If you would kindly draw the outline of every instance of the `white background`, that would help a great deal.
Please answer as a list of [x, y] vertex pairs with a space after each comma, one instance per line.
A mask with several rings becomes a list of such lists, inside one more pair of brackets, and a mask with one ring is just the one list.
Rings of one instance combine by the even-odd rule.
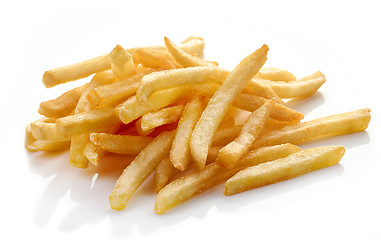
[[[0, 49], [1, 73], [0, 102], [1, 106], [0, 175], [1, 200], [0, 205], [0, 239], [117, 239], [128, 238], [136, 239], [193, 238], [228, 239], [243, 237], [259, 239], [380, 239], [381, 190], [380, 136], [380, 68], [381, 44], [380, 29], [381, 17], [377, 1], [194, 1], [138, 1], [101, 3], [97, 1], [36, 1], [9, 1], [0, 7]], [[53, 98], [89, 79], [45, 89], [41, 81], [44, 71], [94, 57], [108, 52], [118, 43], [125, 47], [162, 44], [164, 34], [178, 43], [190, 35], [202, 36], [205, 40], [205, 58], [218, 61], [222, 67], [231, 69], [244, 57], [265, 43], [271, 47], [266, 65], [288, 69], [300, 78], [321, 69], [328, 79], [316, 95], [303, 101], [293, 102], [290, 106], [305, 113], [307, 120], [332, 114], [368, 107], [372, 109], [372, 120], [366, 132], [358, 133], [314, 142], [301, 147], [342, 144], [347, 150], [340, 164], [287, 181], [229, 197], [222, 195], [223, 183], [161, 216], [153, 212], [154, 196], [151, 178], [139, 189], [123, 211], [117, 212], [109, 209], [108, 196], [120, 172], [113, 164], [120, 168], [123, 164], [123, 160], [104, 159], [102, 171], [92, 168], [86, 170], [74, 169], [68, 162], [68, 154], [29, 153], [23, 149], [24, 130], [27, 123], [38, 118], [37, 110], [40, 101]]]

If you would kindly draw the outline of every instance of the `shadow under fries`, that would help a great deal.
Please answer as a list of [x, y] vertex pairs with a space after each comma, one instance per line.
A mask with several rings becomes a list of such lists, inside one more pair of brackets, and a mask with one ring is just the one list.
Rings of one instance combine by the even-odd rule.
[[[65, 232], [73, 232], [88, 224], [94, 224], [102, 220], [110, 220], [110, 231], [114, 238], [124, 238], [130, 236], [136, 230], [143, 235], [149, 235], [173, 225], [179, 224], [191, 218], [204, 219], [212, 209], [216, 209], [222, 212], [233, 213], [241, 208], [263, 200], [303, 188], [312, 184], [340, 176], [344, 171], [343, 166], [339, 164], [328, 168], [323, 169], [289, 180], [231, 196], [227, 197], [223, 195], [224, 183], [205, 191], [162, 215], [155, 214], [153, 209], [156, 196], [153, 188], [152, 175], [148, 178], [130, 199], [125, 209], [121, 211], [116, 211], [109, 208], [108, 196], [123, 170], [135, 157], [113, 154], [107, 154], [101, 160], [98, 168], [91, 166], [85, 170], [72, 167], [68, 162], [69, 153], [67, 151], [62, 153], [30, 153], [30, 169], [46, 178], [52, 178], [39, 200], [35, 212], [35, 221], [38, 226], [43, 227], [47, 225], [55, 211], [60, 199], [70, 192], [70, 199], [77, 205], [60, 220], [58, 230]], [[305, 148], [327, 145], [344, 145], [347, 149], [368, 143], [370, 138], [367, 132], [361, 132], [343, 136], [335, 137], [311, 142], [301, 146]]]
[[233, 195], [222, 198], [218, 203], [220, 212], [230, 213], [234, 213], [239, 210], [239, 209], [265, 200], [271, 198], [294, 191], [300, 190], [306, 187], [308, 187], [316, 183], [327, 181], [330, 179], [338, 177], [344, 173], [344, 168], [339, 162], [339, 164], [305, 174], [291, 179], [258, 188], [243, 192]]
[[320, 92], [316, 92], [315, 94], [309, 97], [305, 98], [295, 98], [287, 101], [286, 104], [289, 107], [305, 114], [306, 115], [308, 114], [321, 105], [325, 102], [324, 96]]

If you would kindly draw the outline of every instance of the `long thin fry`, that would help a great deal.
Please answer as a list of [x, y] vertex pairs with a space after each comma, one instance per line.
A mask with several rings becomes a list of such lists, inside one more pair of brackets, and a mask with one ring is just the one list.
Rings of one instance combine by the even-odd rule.
[[120, 210], [124, 209], [128, 201], [133, 194], [136, 190], [143, 182], [155, 169], [162, 159], [168, 156], [173, 138], [174, 136], [174, 132], [163, 132], [151, 143], [144, 149], [140, 153], [123, 172], [119, 178], [117, 182], [115, 187], [112, 192], [109, 196], [109, 200], [111, 208], [116, 210]]
[[149, 137], [136, 136], [124, 135], [118, 135], [103, 133], [90, 133], [90, 141], [97, 146], [106, 151], [109, 152], [120, 154], [136, 155], [140, 153], [146, 146], [152, 142], [153, 138]]
[[[237, 95], [233, 102], [233, 106], [247, 111], [253, 112], [265, 103], [267, 99], [253, 95], [244, 93], [242, 93]], [[274, 103], [273, 109], [270, 116], [275, 119], [282, 121], [293, 121], [303, 119], [304, 117], [303, 113], [299, 112], [288, 107], [278, 103]], [[211, 97], [215, 93], [218, 88], [217, 84], [207, 83], [209, 84], [201, 84], [193, 86], [196, 92], [207, 97]]]
[[168, 51], [175, 60], [184, 67], [208, 66], [215, 66], [215, 65], [200, 58], [196, 56], [190, 54], [186, 52], [182, 49], [174, 44], [169, 38], [165, 37], [164, 36], [165, 47], [166, 45]]
[[267, 120], [270, 114], [274, 101], [269, 99], [264, 105], [252, 113], [246, 121], [238, 137], [220, 150], [216, 163], [221, 166], [230, 169], [234, 168], [238, 160], [245, 154], [249, 151], [250, 147], [256, 139], [261, 132], [264, 127]]
[[41, 102], [39, 106], [38, 112], [43, 115], [49, 118], [58, 118], [66, 116], [72, 113], [74, 110], [83, 91], [85, 87], [86, 89], [87, 84], [84, 85], [76, 88], [75, 88], [62, 94], [62, 95], [55, 99], [47, 101]]
[[175, 69], [156, 72], [146, 75], [142, 78], [141, 83], [138, 89], [136, 94], [138, 101], [143, 102], [155, 92], [160, 90], [167, 89], [174, 87], [182, 86], [211, 81], [223, 82], [225, 80], [229, 73], [228, 71], [215, 67], [192, 67], [190, 68]]
[[170, 158], [165, 158], [160, 162], [155, 171], [153, 180], [154, 182], [154, 188], [157, 194], [169, 181], [170, 181], [171, 177], [181, 172], [176, 168], [175, 168], [169, 159]]
[[295, 81], [296, 79], [295, 75], [288, 71], [283, 69], [271, 67], [264, 67], [262, 68], [261, 68], [256, 76], [257, 77], [264, 79], [267, 79], [273, 81], [282, 81], [286, 82]]
[[313, 140], [315, 139], [352, 133], [362, 131], [366, 129], [369, 123], [371, 117], [370, 114], [370, 109], [366, 108], [355, 111], [325, 117], [285, 127], [279, 130], [268, 132], [259, 137], [257, 141], [254, 142], [253, 147], [254, 148], [265, 146], [280, 144], [288, 142], [289, 143], [298, 144]]
[[239, 168], [230, 170], [222, 167], [215, 163], [210, 164], [200, 170], [189, 175], [187, 175], [172, 182], [167, 185], [158, 193], [155, 204], [155, 213], [162, 214], [192, 197], [197, 194], [233, 176], [235, 173], [244, 168], [265, 162], [285, 157], [300, 150], [296, 145], [289, 144], [279, 145], [257, 149], [250, 152], [239, 161]]
[[171, 149], [169, 158], [174, 167], [182, 171], [184, 171], [191, 162], [190, 150], [189, 143], [192, 132], [200, 116], [203, 109], [203, 99], [199, 96], [195, 96], [187, 103], [180, 119], [176, 130], [176, 134]]
[[120, 119], [123, 123], [127, 124], [140, 117], [146, 113], [154, 111], [167, 106], [177, 101], [182, 98], [185, 98], [189, 92], [187, 87], [176, 87], [178, 88], [173, 88], [156, 92], [145, 102], [141, 102], [137, 101], [136, 96], [131, 97], [121, 104], [116, 108], [117, 113]]
[[49, 88], [57, 85], [89, 76], [94, 73], [101, 72], [107, 70], [111, 68], [111, 62], [108, 54], [93, 58], [92, 59], [77, 63], [63, 67], [50, 70], [45, 72], [42, 79], [43, 82], [46, 87]]
[[178, 105], [176, 106], [163, 108], [155, 112], [151, 112], [144, 114], [141, 118], [141, 128], [143, 131], [147, 131], [155, 128], [159, 126], [171, 123], [177, 122], [180, 118], [184, 108], [184, 105]]
[[325, 76], [319, 71], [311, 75], [303, 78], [296, 81], [291, 81], [287, 82], [281, 81], [273, 82], [275, 81], [257, 79], [257, 81], [263, 82], [269, 86], [282, 98], [303, 98], [308, 97], [314, 94], [326, 81]]
[[39, 140], [50, 141], [69, 141], [71, 137], [66, 137], [64, 136], [59, 132], [55, 123], [55, 119], [50, 119], [45, 117], [33, 122], [30, 124], [32, 133], [35, 138]]
[[69, 148], [70, 146], [70, 141], [57, 142], [53, 141], [49, 141], [37, 140], [37, 141], [30, 143], [27, 147], [28, 150], [31, 151], [61, 151]]
[[191, 153], [197, 166], [201, 169], [205, 166], [207, 155], [217, 128], [228, 110], [231, 106], [234, 99], [245, 87], [250, 80], [258, 71], [263, 65], [267, 58], [266, 57], [268, 49], [267, 45], [263, 45], [260, 49], [247, 57], [230, 73], [228, 77], [216, 91], [203, 112], [191, 136], [190, 145]]
[[284, 158], [269, 162], [267, 162], [254, 166], [242, 170], [229, 179], [226, 183], [224, 193], [226, 195], [231, 195], [270, 184], [293, 178], [309, 172], [337, 164], [344, 154], [345, 150], [343, 146], [326, 146], [322, 147], [308, 149], [292, 154]]

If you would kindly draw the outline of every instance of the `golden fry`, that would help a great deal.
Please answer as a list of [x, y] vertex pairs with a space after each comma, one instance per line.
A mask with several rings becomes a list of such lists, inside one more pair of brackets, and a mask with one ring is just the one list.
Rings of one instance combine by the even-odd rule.
[[135, 66], [133, 60], [132, 55], [121, 46], [119, 45], [118, 45], [111, 51], [110, 56], [111, 64], [111, 68], [114, 74], [121, 80], [127, 79], [129, 77], [135, 74]]
[[142, 78], [141, 83], [136, 93], [138, 101], [143, 102], [147, 100], [151, 95], [157, 91], [171, 88], [199, 83], [203, 83], [209, 81], [213, 81], [222, 82], [225, 80], [229, 73], [228, 71], [215, 67], [194, 67], [190, 68], [175, 69], [156, 72], [146, 75]]
[[146, 146], [152, 142], [153, 138], [149, 137], [136, 136], [124, 135], [118, 135], [103, 133], [90, 133], [90, 141], [97, 146], [106, 151], [109, 152], [120, 154], [136, 155], [140, 153]]
[[52, 100], [46, 101], [40, 103], [38, 111], [40, 114], [45, 116], [49, 118], [58, 118], [66, 116], [72, 113], [73, 112], [84, 89], [85, 87], [86, 89], [87, 84], [84, 85], [79, 87], [78, 87], [66, 92], [57, 98]]
[[136, 190], [153, 171], [154, 171], [161, 160], [168, 156], [173, 138], [174, 136], [174, 132], [163, 132], [152, 142], [145, 148], [139, 154], [123, 172], [119, 178], [117, 182], [115, 187], [112, 192], [109, 196], [109, 200], [111, 208], [116, 210], [120, 210], [124, 209], [128, 201], [133, 194]]
[[324, 75], [320, 72], [316, 72], [316, 73], [296, 81], [284, 82], [279, 81], [275, 82], [274, 81], [257, 79], [257, 81], [260, 81], [269, 86], [282, 98], [303, 98], [308, 97], [312, 95], [324, 84], [326, 80]]
[[178, 63], [184, 67], [188, 67], [207, 66], [215, 66], [215, 64], [213, 64], [202, 59], [196, 56], [190, 54], [186, 52], [182, 49], [174, 44], [169, 38], [165, 37], [164, 38], [165, 45], [168, 51], [171, 55]]
[[197, 194], [233, 176], [235, 173], [244, 168], [265, 162], [285, 157], [300, 150], [297, 146], [290, 144], [284, 144], [275, 146], [261, 148], [252, 151], [247, 154], [239, 161], [237, 169], [227, 169], [222, 167], [215, 163], [210, 164], [202, 169], [191, 174], [187, 175], [172, 182], [167, 185], [158, 193], [155, 204], [155, 213], [162, 214], [192, 197]]
[[187, 87], [176, 87], [178, 88], [173, 88], [156, 92], [145, 102], [141, 102], [137, 101], [136, 96], [131, 97], [121, 104], [116, 108], [117, 114], [123, 123], [127, 124], [149, 112], [155, 111], [159, 109], [167, 106], [179, 100], [188, 96], [189, 90]]
[[28, 124], [25, 130], [25, 135], [24, 144], [25, 148], [29, 149], [28, 148], [28, 146], [32, 143], [38, 140], [33, 136], [31, 128], [31, 124]]
[[246, 85], [262, 66], [266, 60], [268, 48], [265, 44], [263, 47], [247, 57], [233, 70], [222, 84], [216, 91], [203, 112], [191, 136], [190, 145], [191, 153], [198, 168], [201, 169], [205, 166], [208, 151], [212, 143], [212, 140], [219, 125], [227, 112], [231, 106], [234, 99], [244, 89]]
[[153, 182], [154, 180], [154, 188], [157, 194], [169, 181], [170, 181], [171, 177], [181, 172], [176, 168], [175, 168], [169, 159], [170, 158], [164, 158], [159, 164], [156, 169], [154, 175]]
[[141, 127], [142, 131], [148, 131], [162, 125], [177, 122], [180, 118], [184, 108], [184, 105], [178, 105], [176, 106], [163, 108], [155, 112], [151, 112], [144, 114], [141, 118]]
[[252, 113], [246, 121], [240, 132], [239, 136], [233, 141], [228, 144], [220, 150], [216, 163], [221, 166], [230, 169], [234, 168], [236, 164], [241, 157], [248, 152], [251, 146], [261, 132], [265, 125], [266, 121], [269, 117], [274, 101], [269, 99], [264, 105]]
[[281, 81], [288, 82], [295, 81], [296, 79], [295, 75], [285, 70], [279, 68], [269, 67], [264, 67], [262, 68], [261, 68], [256, 76], [256, 77], [273, 81]]
[[323, 147], [320, 147], [303, 150], [283, 158], [253, 166], [240, 171], [228, 180], [225, 185], [224, 195], [231, 195], [252, 189], [271, 184], [296, 177], [312, 171], [316, 170], [337, 164], [344, 154], [345, 150], [343, 146], [327, 146]]
[[178, 125], [170, 153], [169, 159], [173, 166], [179, 170], [184, 171], [190, 163], [191, 159], [190, 152], [189, 143], [192, 132], [200, 116], [203, 109], [203, 99], [199, 96], [195, 96], [187, 103], [179, 121]]
[[107, 70], [111, 68], [111, 62], [108, 54], [106, 54], [92, 59], [70, 65], [63, 67], [50, 70], [45, 72], [42, 79], [44, 85], [48, 88], [67, 82], [76, 80], [87, 77], [94, 73], [101, 72]]
[[366, 108], [355, 111], [333, 115], [297, 124], [290, 125], [279, 130], [268, 132], [264, 134], [254, 142], [253, 147], [254, 148], [285, 143], [289, 143], [298, 144], [324, 137], [342, 135], [362, 131], [366, 129], [370, 120], [370, 109]]
[[27, 148], [30, 151], [61, 151], [69, 148], [70, 146], [70, 141], [66, 141], [60, 142], [50, 141], [36, 140], [28, 145]]
[[40, 119], [31, 123], [30, 125], [33, 136], [38, 140], [51, 141], [69, 141], [71, 137], [66, 137], [64, 136], [59, 132], [55, 123], [55, 119], [50, 119], [44, 117]]

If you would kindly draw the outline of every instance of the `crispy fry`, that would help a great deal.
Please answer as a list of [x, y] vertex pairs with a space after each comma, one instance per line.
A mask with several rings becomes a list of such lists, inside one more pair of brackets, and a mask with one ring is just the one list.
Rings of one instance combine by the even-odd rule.
[[226, 195], [231, 195], [252, 189], [271, 184], [296, 177], [309, 172], [337, 164], [344, 154], [345, 150], [343, 146], [327, 146], [308, 149], [292, 154], [284, 158], [273, 161], [267, 162], [254, 166], [242, 170], [229, 179], [226, 183], [224, 193]]
[[86, 89], [87, 84], [84, 85], [79, 87], [78, 87], [66, 92], [57, 98], [52, 100], [46, 101], [40, 103], [38, 111], [40, 114], [45, 116], [49, 118], [58, 118], [66, 116], [72, 113], [74, 110], [83, 91], [85, 87]]
[[308, 97], [314, 94], [326, 81], [325, 76], [319, 71], [311, 75], [296, 81], [292, 81], [288, 82], [281, 81], [273, 82], [275, 81], [257, 79], [257, 81], [261, 81], [269, 86], [282, 98], [303, 98]]
[[234, 99], [245, 87], [247, 83], [255, 75], [265, 62], [268, 49], [267, 45], [263, 45], [260, 49], [247, 57], [230, 73], [228, 77], [216, 91], [203, 112], [191, 136], [190, 145], [191, 153], [198, 168], [201, 169], [205, 166], [207, 155], [217, 128], [228, 110], [231, 106]]
[[55, 123], [55, 119], [50, 119], [44, 117], [40, 119], [31, 123], [30, 125], [32, 133], [35, 138], [39, 140], [50, 141], [69, 141], [71, 137], [66, 137], [64, 136], [59, 132]]
[[273, 81], [281, 81], [288, 82], [295, 81], [296, 79], [295, 75], [285, 70], [279, 68], [269, 67], [264, 67], [262, 68], [261, 68], [256, 76], [256, 77]]
[[[233, 100], [233, 106], [247, 111], [253, 112], [265, 103], [267, 99], [253, 95], [249, 94], [241, 93]], [[293, 121], [303, 119], [304, 116], [303, 113], [298, 112], [288, 107], [278, 103], [274, 103], [273, 109], [270, 116], [275, 119], [282, 121]], [[196, 92], [207, 97], [211, 97], [216, 90], [218, 89], [218, 85], [209, 83], [207, 84], [201, 84], [192, 86]]]
[[119, 154], [136, 155], [140, 153], [146, 146], [152, 142], [153, 138], [149, 137], [136, 136], [124, 135], [118, 135], [103, 133], [90, 133], [90, 141], [97, 146], [106, 151]]
[[190, 152], [189, 143], [192, 132], [200, 116], [203, 109], [203, 99], [199, 96], [195, 96], [188, 102], [182, 114], [177, 127], [169, 158], [174, 167], [182, 171], [184, 171], [190, 163], [191, 159], [190, 156]]
[[135, 95], [128, 99], [117, 107], [116, 111], [121, 121], [126, 124], [140, 117], [146, 113], [154, 111], [167, 106], [181, 99], [186, 97], [189, 92], [188, 87], [176, 87], [178, 88], [173, 88], [156, 92], [145, 102], [138, 102]]
[[135, 74], [135, 66], [133, 60], [132, 55], [121, 46], [119, 45], [118, 45], [111, 51], [110, 56], [111, 64], [111, 68], [114, 74], [121, 80], [127, 79], [129, 77]]
[[186, 52], [182, 49], [174, 44], [169, 38], [165, 37], [164, 38], [165, 45], [168, 51], [171, 55], [178, 63], [184, 67], [208, 66], [216, 66], [216, 65], [206, 61], [196, 56], [190, 54]]
[[265, 162], [285, 157], [300, 150], [297, 146], [290, 144], [284, 144], [280, 145], [257, 149], [252, 151], [247, 154], [240, 160], [236, 169], [229, 170], [222, 167], [215, 163], [210, 164], [198, 171], [178, 179], [168, 184], [158, 193], [155, 204], [155, 213], [162, 214], [192, 197], [197, 194], [233, 176], [235, 173], [244, 168]]
[[164, 108], [154, 112], [150, 112], [145, 114], [141, 117], [141, 127], [142, 131], [147, 131], [155, 128], [159, 126], [171, 123], [177, 122], [180, 118], [184, 108], [184, 105], [176, 105], [178, 106], [168, 107]]
[[123, 172], [119, 178], [117, 182], [115, 187], [109, 197], [110, 204], [111, 208], [116, 210], [120, 210], [124, 209], [128, 201], [133, 194], [136, 190], [143, 182], [156, 168], [162, 159], [168, 156], [173, 138], [174, 136], [174, 132], [163, 132], [152, 142], [144, 149], [140, 153]]
[[89, 112], [81, 113], [61, 118], [56, 120], [56, 124], [59, 131], [65, 136], [74, 136], [82, 134], [100, 131], [107, 129], [111, 126], [114, 126], [120, 123], [119, 119], [114, 115], [114, 109], [107, 108], [105, 109], [96, 109]]
[[137, 133], [141, 136], [146, 136], [153, 132], [155, 129], [155, 128], [144, 131], [141, 126], [141, 124], [142, 118], [140, 118], [135, 122], [135, 126]]
[[154, 180], [154, 188], [157, 194], [168, 182], [169, 182], [172, 177], [180, 172], [181, 171], [176, 168], [175, 168], [169, 159], [170, 158], [164, 158], [159, 164], [156, 169], [154, 175], [153, 182]]
[[279, 130], [275, 130], [264, 134], [253, 144], [253, 148], [278, 144], [287, 143], [285, 142], [296, 144], [302, 143], [316, 139], [330, 136], [334, 136], [352, 133], [362, 131], [366, 129], [370, 120], [370, 109], [366, 108], [355, 111], [325, 117], [285, 127]]
[[69, 148], [70, 144], [70, 141], [57, 142], [53, 141], [49, 141], [37, 140], [37, 141], [30, 143], [27, 147], [28, 150], [31, 151], [61, 151]]
[[146, 47], [144, 48], [140, 48], [136, 50], [135, 51], [133, 55], [133, 61], [141, 64], [145, 67], [150, 68], [163, 70], [161, 69], [172, 69], [179, 68], [182, 66], [176, 62], [168, 52], [165, 48], [158, 48], [154, 47], [148, 48], [150, 47]]
[[274, 101], [269, 99], [264, 105], [252, 113], [247, 120], [242, 128], [240, 133], [238, 137], [220, 150], [216, 163], [221, 166], [230, 169], [234, 168], [238, 160], [245, 154], [249, 151], [250, 147], [257, 138], [261, 132], [265, 125], [266, 121], [269, 117]]
[[105, 153], [105, 151], [98, 146], [92, 143], [93, 142], [88, 142], [83, 149], [83, 154], [89, 162], [91, 162], [94, 166], [98, 166], [99, 164], [100, 159]]
[[92, 59], [70, 65], [63, 67], [50, 70], [45, 72], [42, 79], [43, 82], [46, 87], [49, 88], [57, 85], [89, 76], [94, 73], [101, 72], [107, 70], [111, 68], [111, 62], [108, 54], [106, 54]]
[[225, 80], [229, 73], [228, 71], [215, 67], [193, 67], [191, 68], [174, 69], [156, 72], [146, 75], [142, 78], [141, 83], [136, 93], [138, 101], [143, 102], [155, 92], [161, 90], [168, 89], [174, 87], [189, 85], [199, 83], [203, 83], [209, 81], [213, 81], [222, 82]]
[[191, 36], [189, 37], [181, 43], [179, 47], [185, 51], [187, 53], [201, 57], [203, 54], [203, 52], [205, 44], [203, 38], [195, 36]]
[[88, 100], [93, 107], [107, 107], [114, 106], [126, 100], [130, 97], [134, 95], [139, 86], [141, 78], [145, 75], [154, 71], [149, 69], [149, 70], [142, 72], [136, 74], [124, 80], [117, 81], [106, 85], [100, 86], [91, 91], [87, 96]]

